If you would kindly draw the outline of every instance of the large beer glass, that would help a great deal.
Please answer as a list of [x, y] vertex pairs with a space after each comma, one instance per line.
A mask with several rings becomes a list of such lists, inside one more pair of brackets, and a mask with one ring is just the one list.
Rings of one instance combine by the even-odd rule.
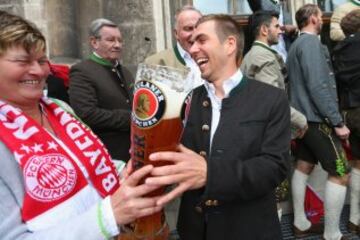
[[[193, 80], [189, 75], [189, 71], [176, 69], [159, 65], [139, 64], [134, 87], [134, 97], [132, 109], [131, 134], [131, 156], [133, 163], [133, 169], [135, 170], [145, 165], [150, 163], [148, 158], [151, 153], [161, 151], [174, 151], [179, 143], [186, 119], [186, 115], [190, 101], [191, 91], [193, 87]], [[119, 239], [124, 240], [168, 240], [169, 231], [164, 212], [162, 211], [153, 215], [141, 218], [126, 226], [126, 231], [121, 234]], [[164, 188], [150, 193], [150, 196], [155, 196], [163, 194], [165, 190]], [[168, 164], [165, 162], [155, 163], [161, 165]]]

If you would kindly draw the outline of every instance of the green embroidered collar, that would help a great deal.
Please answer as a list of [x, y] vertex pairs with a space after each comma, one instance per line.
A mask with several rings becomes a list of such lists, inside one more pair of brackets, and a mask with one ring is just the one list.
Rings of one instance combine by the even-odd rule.
[[253, 46], [259, 46], [264, 48], [274, 53], [274, 54], [278, 54], [277, 51], [271, 48], [265, 44], [259, 41], [255, 41], [253, 44]]
[[350, 0], [352, 3], [358, 6], [360, 6], [360, 0]]
[[180, 54], [179, 50], [178, 49], [177, 45], [176, 44], [173, 48], [175, 53], [175, 55], [178, 60], [182, 65], [186, 66], [186, 65], [185, 61]]
[[238, 92], [247, 84], [248, 80], [245, 76], [244, 74], [241, 80], [237, 86], [230, 91], [229, 96], [229, 97], [232, 96]]
[[114, 65], [113, 63], [96, 55], [97, 54], [92, 53], [89, 58], [91, 60], [99, 64], [104, 66], [113, 67]]

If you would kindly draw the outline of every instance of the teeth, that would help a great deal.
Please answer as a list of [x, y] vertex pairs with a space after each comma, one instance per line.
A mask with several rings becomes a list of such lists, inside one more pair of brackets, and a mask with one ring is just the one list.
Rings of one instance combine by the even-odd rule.
[[21, 81], [21, 83], [28, 84], [38, 84], [41, 82], [38, 80], [23, 80], [25, 81]]
[[196, 60], [197, 64], [200, 65], [205, 63], [209, 60], [206, 58], [200, 58]]

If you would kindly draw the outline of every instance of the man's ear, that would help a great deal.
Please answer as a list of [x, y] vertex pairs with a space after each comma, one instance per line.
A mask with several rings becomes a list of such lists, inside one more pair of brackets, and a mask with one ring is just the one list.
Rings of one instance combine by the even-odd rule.
[[95, 51], [98, 47], [98, 41], [97, 40], [99, 39], [95, 38], [97, 37], [91, 36], [89, 39], [90, 44]]
[[264, 24], [262, 24], [259, 30], [259, 35], [262, 36], [267, 36], [268, 34], [268, 27]]
[[237, 41], [235, 37], [231, 35], [227, 38], [227, 51], [228, 55], [230, 55], [235, 52], [236, 52], [237, 45]]
[[177, 41], [178, 39], [178, 33], [176, 29], [174, 27], [173, 32], [174, 36]]
[[309, 23], [314, 24], [316, 24], [317, 19], [317, 15], [316, 17], [313, 13], [313, 15], [311, 15], [309, 19]]

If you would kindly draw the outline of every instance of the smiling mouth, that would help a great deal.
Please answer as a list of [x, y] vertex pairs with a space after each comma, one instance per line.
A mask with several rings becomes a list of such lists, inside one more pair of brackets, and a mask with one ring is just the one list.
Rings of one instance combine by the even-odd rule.
[[199, 67], [203, 66], [204, 64], [208, 63], [209, 59], [208, 61], [208, 58], [200, 58], [196, 59], [196, 62]]
[[39, 85], [41, 82], [41, 80], [23, 80], [19, 82], [22, 84], [31, 85]]

